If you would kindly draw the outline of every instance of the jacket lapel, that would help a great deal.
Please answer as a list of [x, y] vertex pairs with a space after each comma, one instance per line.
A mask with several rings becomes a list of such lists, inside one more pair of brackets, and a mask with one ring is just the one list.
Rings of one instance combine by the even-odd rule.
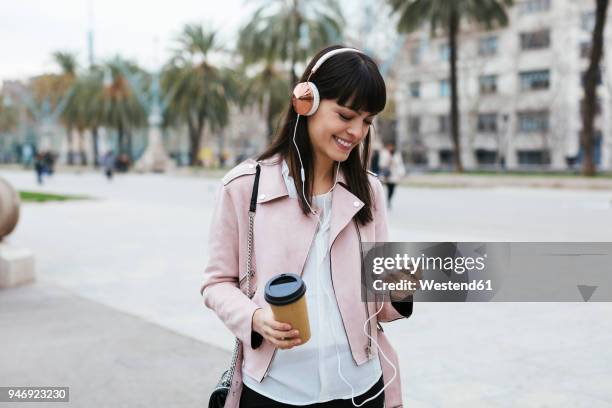
[[349, 191], [346, 186], [344, 176], [341, 172], [338, 178], [338, 183], [334, 188], [332, 198], [332, 206], [329, 249], [338, 235], [352, 220], [354, 216], [364, 205], [362, 201]]
[[257, 211], [271, 212], [266, 225], [259, 225], [264, 236], [272, 242], [278, 242], [278, 245], [272, 245], [266, 248], [266, 254], [258, 255], [264, 257], [273, 257], [281, 266], [282, 272], [292, 272], [301, 275], [313, 240], [317, 229], [317, 221], [315, 216], [311, 214], [305, 215], [296, 200], [289, 197], [283, 176], [280, 162], [274, 159], [280, 159], [276, 156], [268, 160], [262, 161], [260, 184], [257, 201], [260, 206]]
[[[281, 170], [280, 158], [277, 156], [261, 162], [261, 179], [257, 203], [273, 206], [276, 214], [283, 214], [283, 226], [273, 221], [274, 229], [268, 232], [275, 235], [274, 239], [285, 240], [288, 251], [285, 255], [285, 261], [293, 267], [289, 270], [297, 270], [301, 274], [308, 255], [311, 244], [317, 229], [316, 217], [312, 214], [304, 215], [298, 203], [288, 197], [288, 193]], [[340, 232], [352, 221], [355, 215], [365, 204], [347, 189], [342, 171], [338, 176], [338, 183], [334, 188], [332, 194], [332, 204], [329, 249]], [[291, 239], [296, 236], [301, 238]]]

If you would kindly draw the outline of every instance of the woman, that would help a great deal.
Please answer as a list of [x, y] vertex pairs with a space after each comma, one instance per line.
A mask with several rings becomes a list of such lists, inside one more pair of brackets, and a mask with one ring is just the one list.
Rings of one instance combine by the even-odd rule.
[[[209, 246], [209, 259], [201, 292], [205, 303], [243, 343], [242, 352], [225, 407], [353, 407], [397, 407], [402, 405], [398, 359], [378, 323], [409, 316], [412, 311], [412, 302], [361, 302], [360, 241], [387, 241], [386, 211], [382, 184], [366, 171], [370, 146], [370, 126], [375, 115], [384, 109], [386, 101], [385, 84], [373, 60], [357, 50], [334, 46], [321, 51], [311, 61], [294, 92], [294, 102], [289, 108], [278, 136], [256, 161], [248, 159], [224, 176], [211, 228]], [[312, 339], [300, 345], [297, 332], [284, 322], [276, 322], [263, 296], [264, 284], [273, 276], [288, 272], [300, 274], [305, 283]], [[254, 296], [250, 300], [236, 285], [246, 275], [246, 245], [248, 226], [248, 211], [257, 163], [261, 169], [254, 228]], [[309, 82], [317, 85], [314, 91], [301, 83]], [[392, 299], [404, 299], [402, 292]], [[317, 108], [316, 93], [320, 100]]]

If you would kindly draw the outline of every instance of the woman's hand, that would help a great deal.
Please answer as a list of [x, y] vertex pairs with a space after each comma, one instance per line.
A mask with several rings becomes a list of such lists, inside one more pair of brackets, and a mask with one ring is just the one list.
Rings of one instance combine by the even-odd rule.
[[302, 343], [298, 337], [299, 333], [298, 330], [293, 330], [289, 324], [275, 321], [271, 310], [267, 309], [265, 310], [260, 308], [256, 310], [253, 316], [252, 328], [276, 347], [282, 349], [290, 349]]
[[389, 290], [390, 301], [400, 301], [404, 300], [409, 296], [414, 295], [414, 291], [418, 290], [420, 280], [422, 279], [423, 275], [422, 269], [420, 267], [414, 272], [406, 270], [397, 270], [389, 272], [384, 276], [384, 281], [388, 283], [403, 284], [407, 284], [407, 282], [412, 282], [412, 286], [413, 290], [406, 289], [402, 290]]

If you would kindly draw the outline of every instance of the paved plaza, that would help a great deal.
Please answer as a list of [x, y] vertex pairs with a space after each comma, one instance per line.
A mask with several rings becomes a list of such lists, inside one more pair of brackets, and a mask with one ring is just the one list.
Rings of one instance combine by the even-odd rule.
[[[42, 385], [71, 386], [71, 406], [114, 407], [203, 407], [208, 392], [229, 360], [233, 337], [213, 313], [204, 307], [198, 291], [207, 257], [207, 237], [216, 189], [220, 182], [217, 178], [158, 175], [119, 175], [110, 183], [99, 173], [57, 174], [38, 187], [33, 173], [0, 169], [0, 174], [20, 190], [88, 195], [92, 200], [22, 204], [19, 228], [6, 240], [12, 245], [31, 249], [36, 257], [37, 284], [0, 292], [0, 385]], [[612, 407], [612, 303], [418, 303], [411, 318], [384, 326], [400, 356], [405, 407]], [[501, 188], [402, 188], [398, 188], [390, 215], [391, 239], [398, 241], [612, 241], [612, 191], [596, 190]]]

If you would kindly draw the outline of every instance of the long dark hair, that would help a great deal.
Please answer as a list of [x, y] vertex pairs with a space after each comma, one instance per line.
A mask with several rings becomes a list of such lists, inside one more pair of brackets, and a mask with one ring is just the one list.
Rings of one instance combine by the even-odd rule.
[[[346, 106], [353, 110], [376, 114], [384, 109], [386, 102], [386, 93], [385, 84], [376, 64], [369, 56], [356, 52], [345, 52], [333, 56], [324, 62], [310, 79], [318, 88], [321, 100], [326, 99], [336, 100], [339, 105]], [[367, 170], [370, 154], [371, 135], [369, 129], [361, 148], [353, 149], [346, 160], [340, 166], [346, 178], [347, 188], [366, 205], [355, 215], [357, 219], [363, 226], [372, 220], [372, 209], [373, 195], [368, 181]], [[276, 133], [274, 140], [257, 159], [263, 160], [279, 154], [286, 160], [297, 191], [302, 192], [299, 160], [293, 141], [293, 132], [297, 115], [290, 101], [280, 128]], [[308, 133], [307, 118], [303, 116], [297, 125], [296, 142], [300, 150], [306, 177], [305, 194], [309, 199], [312, 195], [314, 181], [313, 158], [313, 150]], [[340, 45], [334, 45], [321, 50], [310, 62], [299, 81], [305, 83], [312, 68], [322, 55], [332, 50], [345, 47]], [[299, 193], [299, 203], [305, 215], [310, 211], [304, 197]]]

